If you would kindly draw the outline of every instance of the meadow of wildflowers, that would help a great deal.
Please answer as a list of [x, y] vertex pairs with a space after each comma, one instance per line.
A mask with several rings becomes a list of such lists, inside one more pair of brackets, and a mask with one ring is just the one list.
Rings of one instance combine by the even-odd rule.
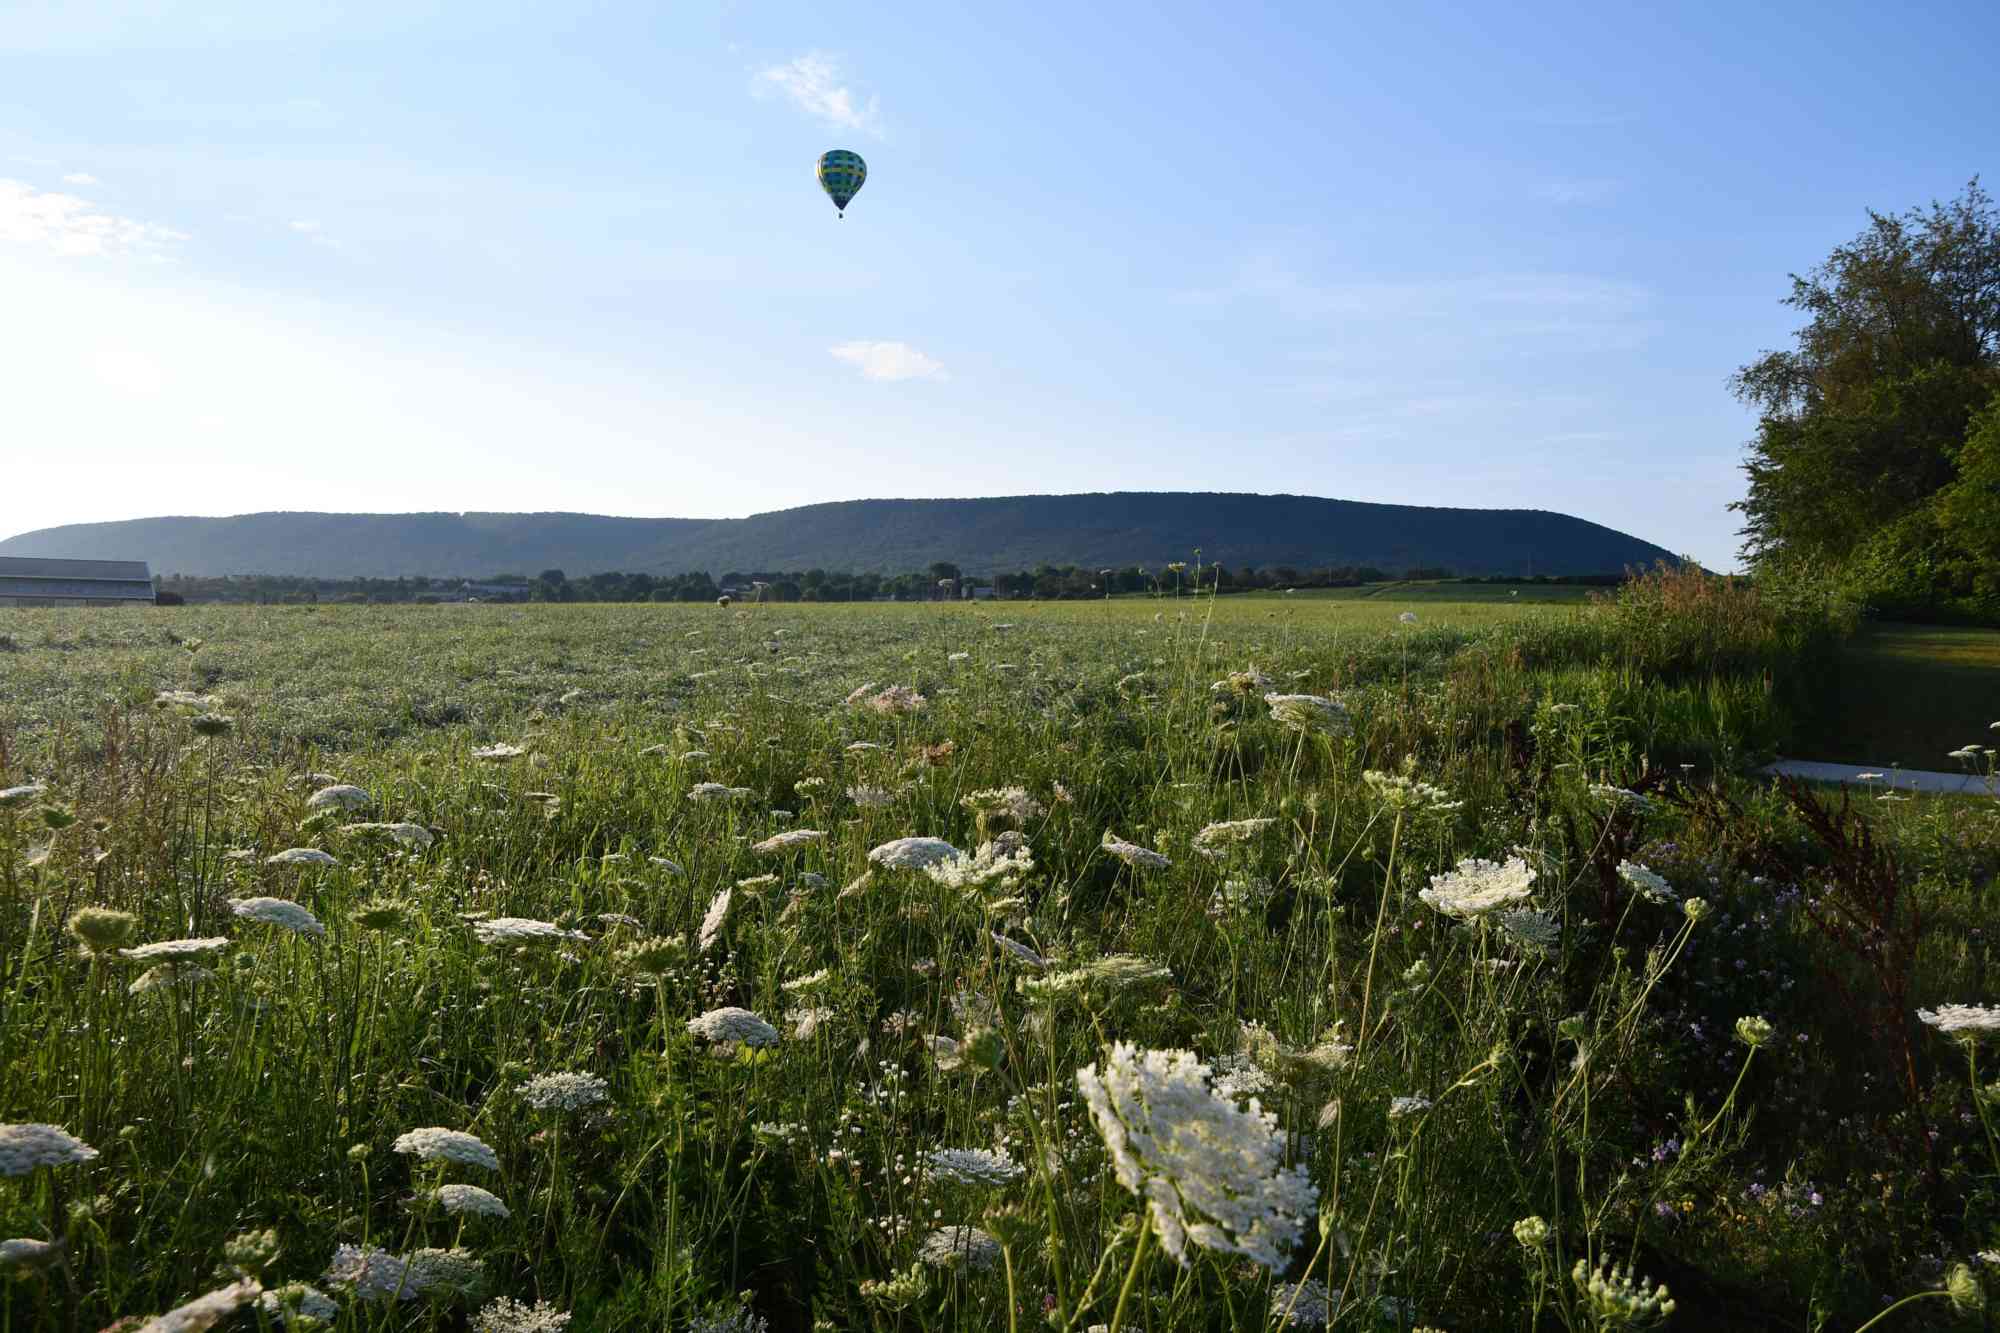
[[2000, 1263], [1999, 1021], [1985, 925], [2000, 857], [1992, 802], [1820, 797], [1741, 776], [1809, 712], [1825, 628], [1737, 593], [1673, 598], [1654, 588], [1596, 608], [1471, 608], [1188, 599], [1052, 606], [232, 608], [8, 612], [0, 661], [0, 1329], [735, 1330], [1824, 1327], [1975, 1323]]

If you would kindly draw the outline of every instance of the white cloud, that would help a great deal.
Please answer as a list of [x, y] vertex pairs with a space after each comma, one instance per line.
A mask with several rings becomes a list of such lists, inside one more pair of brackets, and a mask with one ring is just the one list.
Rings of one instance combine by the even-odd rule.
[[296, 232], [309, 235], [318, 233], [321, 229], [321, 224], [315, 220], [294, 220], [289, 223], [290, 228]]
[[866, 379], [889, 382], [920, 378], [941, 379], [948, 378], [942, 364], [909, 344], [897, 341], [877, 341], [857, 340], [834, 346], [829, 350], [835, 358], [855, 366]]
[[0, 178], [0, 242], [42, 246], [62, 256], [94, 256], [124, 253], [158, 255], [173, 243], [187, 239], [186, 234], [163, 226], [104, 213], [93, 203], [76, 195], [43, 191], [19, 181]]
[[64, 175], [62, 179], [64, 183], [79, 186], [92, 186], [100, 184], [99, 180], [88, 173], [78, 172]]
[[871, 95], [863, 106], [854, 90], [842, 81], [843, 72], [836, 58], [814, 51], [786, 63], [762, 70], [753, 77], [752, 90], [761, 97], [780, 93], [802, 110], [835, 128], [856, 130], [874, 135], [880, 132], [877, 99]]

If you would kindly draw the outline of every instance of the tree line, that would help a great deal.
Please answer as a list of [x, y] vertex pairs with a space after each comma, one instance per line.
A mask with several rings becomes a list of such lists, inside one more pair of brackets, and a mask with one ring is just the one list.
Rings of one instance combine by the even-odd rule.
[[[509, 603], [624, 602], [708, 602], [727, 595], [746, 601], [793, 602], [918, 601], [962, 598], [969, 592], [1012, 600], [1063, 600], [1139, 594], [1168, 596], [1304, 588], [1350, 587], [1391, 581], [1453, 579], [1451, 570], [1419, 568], [1393, 573], [1371, 566], [1232, 568], [1218, 564], [1174, 563], [1154, 569], [1135, 565], [1113, 570], [1050, 565], [990, 576], [965, 575], [955, 563], [937, 561], [926, 570], [890, 575], [827, 570], [726, 572], [718, 579], [703, 571], [669, 575], [601, 571], [572, 579], [561, 569], [470, 578], [425, 577], [332, 579], [262, 575], [202, 576], [175, 574], [157, 580], [162, 602], [297, 604], [329, 603], [378, 604], [480, 601]], [[1622, 574], [1458, 579], [1470, 583], [1617, 585]]]
[[1747, 495], [1731, 507], [1743, 516], [1743, 552], [1761, 580], [1819, 588], [1881, 616], [2000, 623], [2000, 214], [1975, 177], [1956, 200], [1896, 215], [1870, 212], [1867, 228], [1804, 276], [1794, 275], [1784, 303], [1805, 316], [1792, 347], [1766, 352], [1736, 372], [1731, 388], [1759, 417], [1746, 462]]

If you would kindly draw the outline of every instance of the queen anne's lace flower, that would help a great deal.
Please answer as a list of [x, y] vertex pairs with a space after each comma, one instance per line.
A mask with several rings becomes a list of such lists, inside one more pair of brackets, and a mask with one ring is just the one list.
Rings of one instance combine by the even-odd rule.
[[1449, 791], [1406, 775], [1370, 770], [1363, 773], [1365, 782], [1389, 808], [1428, 813], [1446, 813], [1460, 809], [1463, 803], [1451, 800]]
[[472, 928], [480, 942], [488, 945], [562, 940], [587, 941], [590, 937], [583, 931], [563, 929], [550, 922], [533, 919], [513, 917], [498, 917], [472, 922]]
[[868, 859], [871, 863], [889, 868], [920, 870], [965, 855], [950, 843], [934, 837], [904, 837], [881, 844], [868, 852]]
[[1048, 960], [1029, 946], [994, 932], [991, 937], [995, 943], [1017, 960], [1033, 968], [1040, 969], [1046, 968]]
[[343, 832], [350, 834], [379, 834], [390, 838], [400, 844], [420, 851], [428, 849], [434, 843], [434, 836], [425, 826], [411, 822], [366, 822], [347, 825]]
[[538, 1076], [519, 1086], [516, 1091], [526, 1103], [538, 1110], [575, 1111], [602, 1103], [608, 1098], [608, 1086], [605, 1079], [595, 1075], [571, 1072], [558, 1072]]
[[1430, 1098], [1419, 1095], [1393, 1097], [1387, 1114], [1393, 1119], [1402, 1118], [1419, 1114], [1430, 1109], [1433, 1104]]
[[1215, 822], [1205, 826], [1194, 835], [1192, 844], [1196, 852], [1207, 858], [1216, 859], [1226, 855], [1231, 849], [1251, 841], [1276, 822], [1273, 818], [1264, 817]]
[[1171, 860], [1163, 854], [1146, 847], [1120, 839], [1108, 831], [1103, 836], [1101, 846], [1106, 853], [1137, 869], [1163, 869], [1171, 866]]
[[228, 937], [217, 936], [160, 941], [118, 950], [121, 956], [136, 962], [180, 962], [207, 959], [227, 949], [231, 942]]
[[337, 1246], [324, 1277], [328, 1282], [347, 1289], [354, 1298], [373, 1303], [395, 1300], [414, 1300], [423, 1294], [422, 1288], [414, 1281], [407, 1262], [391, 1252], [372, 1246], [359, 1246], [344, 1243]]
[[690, 799], [702, 801], [735, 800], [747, 798], [753, 794], [750, 788], [742, 787], [734, 787], [715, 782], [701, 782], [688, 791]]
[[339, 864], [335, 857], [320, 849], [299, 847], [286, 849], [266, 858], [266, 865], [306, 865], [335, 866]]
[[1172, 979], [1166, 966], [1136, 955], [1114, 954], [1098, 958], [1074, 968], [1037, 977], [1023, 977], [1017, 981], [1017, 987], [1023, 994], [1045, 998], [1095, 991], [1104, 994], [1112, 994], [1142, 983]]
[[821, 841], [827, 835], [822, 831], [802, 828], [783, 831], [753, 845], [751, 850], [761, 854], [772, 854], [788, 851]]
[[394, 1141], [392, 1148], [397, 1154], [414, 1155], [426, 1161], [443, 1161], [475, 1166], [498, 1171], [499, 1165], [495, 1151], [475, 1135], [440, 1127], [427, 1127], [406, 1132]]
[[32, 1122], [15, 1124], [0, 1124], [0, 1177], [23, 1176], [36, 1169], [84, 1163], [99, 1156], [98, 1150], [71, 1135], [57, 1125]]
[[1001, 1248], [997, 1240], [981, 1228], [969, 1226], [948, 1226], [931, 1232], [920, 1245], [918, 1255], [921, 1262], [937, 1268], [963, 1267], [973, 1271], [989, 1269], [1001, 1261]]
[[1219, 1252], [1240, 1254], [1274, 1271], [1282, 1267], [1318, 1197], [1303, 1168], [1283, 1166], [1284, 1134], [1253, 1097], [1246, 1109], [1209, 1088], [1209, 1069], [1188, 1051], [1141, 1051], [1126, 1042], [1114, 1045], [1101, 1072], [1093, 1063], [1075, 1076], [1122, 1185], [1147, 1203], [1153, 1226], [1166, 1250], [1185, 1265], [1188, 1242]]
[[944, 1148], [930, 1151], [926, 1157], [933, 1175], [959, 1184], [1002, 1185], [1009, 1183], [1024, 1174], [1025, 1168], [1003, 1153], [979, 1149]]
[[864, 700], [866, 707], [875, 712], [886, 715], [892, 715], [917, 712], [927, 707], [928, 701], [924, 695], [910, 687], [902, 686], [891, 686]]
[[688, 1333], [769, 1333], [769, 1325], [765, 1319], [746, 1306], [730, 1306], [715, 1309], [694, 1319], [688, 1326]]
[[570, 1323], [571, 1315], [545, 1302], [537, 1302], [531, 1306], [500, 1296], [485, 1305], [474, 1317], [471, 1324], [473, 1333], [563, 1333]]
[[315, 792], [307, 801], [307, 808], [313, 810], [352, 810], [365, 808], [373, 804], [374, 798], [363, 788], [350, 784], [336, 784]]
[[949, 888], [974, 889], [1002, 892], [1013, 887], [1035, 864], [1025, 840], [1017, 833], [1004, 833], [998, 838], [984, 843], [970, 856], [955, 851], [951, 856], [922, 867], [923, 873], [934, 881]]
[[338, 1319], [339, 1307], [332, 1299], [318, 1289], [304, 1282], [294, 1282], [264, 1292], [260, 1299], [261, 1307], [271, 1318], [288, 1327], [297, 1320], [310, 1320], [329, 1325]]
[[497, 1196], [478, 1186], [454, 1183], [440, 1186], [431, 1192], [431, 1198], [448, 1213], [456, 1215], [482, 1216], [503, 1219], [511, 1215], [507, 1205]]
[[138, 1333], [200, 1333], [211, 1328], [242, 1306], [256, 1300], [264, 1289], [253, 1279], [243, 1278], [200, 1296], [141, 1325]]
[[710, 1010], [688, 1022], [687, 1029], [691, 1034], [717, 1044], [741, 1044], [752, 1047], [775, 1046], [781, 1038], [777, 1030], [753, 1012], [737, 1007], [730, 1006]]
[[322, 923], [306, 908], [290, 901], [272, 897], [253, 897], [228, 900], [234, 914], [241, 918], [278, 926], [295, 933], [323, 937], [326, 932]]
[[1024, 788], [1019, 786], [978, 790], [961, 797], [960, 805], [987, 819], [1005, 818], [1021, 825], [1045, 813], [1045, 807]]
[[1326, 1326], [1339, 1307], [1339, 1295], [1330, 1292], [1324, 1283], [1316, 1279], [1307, 1279], [1295, 1284], [1280, 1282], [1273, 1288], [1270, 1307], [1272, 1319], [1282, 1327], [1301, 1328]]
[[1626, 884], [1651, 902], [1666, 905], [1678, 903], [1679, 897], [1665, 878], [1644, 865], [1627, 859], [1620, 861], [1617, 869], [1621, 878]]
[[53, 1261], [58, 1252], [56, 1244], [31, 1238], [12, 1238], [0, 1241], [0, 1267], [37, 1267]]
[[1921, 1021], [1945, 1033], [1970, 1032], [1989, 1032], [2000, 1028], [2000, 1008], [1976, 1005], [1948, 1004], [1934, 1010], [1920, 1009], [1916, 1012]]
[[130, 983], [128, 993], [138, 995], [178, 983], [192, 985], [213, 979], [215, 974], [212, 970], [192, 963], [162, 963], [148, 969]]
[[522, 747], [507, 743], [501, 742], [488, 746], [474, 749], [471, 753], [473, 758], [485, 761], [499, 762], [517, 758], [525, 754], [526, 750]]
[[1347, 707], [1338, 700], [1321, 695], [1266, 693], [1264, 699], [1275, 721], [1293, 731], [1302, 733], [1319, 731], [1335, 736], [1347, 735], [1353, 728]]
[[697, 952], [706, 953], [719, 937], [726, 923], [733, 900], [734, 889], [724, 889], [712, 900], [701, 924], [697, 937]]
[[1418, 893], [1421, 900], [1443, 914], [1465, 919], [1525, 900], [1529, 895], [1535, 874], [1524, 859], [1518, 856], [1499, 863], [1473, 858], [1462, 859], [1453, 871], [1433, 878], [1429, 887]]

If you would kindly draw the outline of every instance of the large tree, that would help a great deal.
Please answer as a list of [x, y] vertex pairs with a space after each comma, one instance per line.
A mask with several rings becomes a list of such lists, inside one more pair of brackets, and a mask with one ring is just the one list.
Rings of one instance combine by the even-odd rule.
[[[1938, 535], [1937, 496], [1955, 485], [1972, 422], [2000, 391], [2000, 216], [1975, 177], [1956, 200], [1895, 216], [1870, 212], [1868, 228], [1805, 276], [1794, 275], [1787, 304], [1807, 317], [1791, 349], [1767, 352], [1735, 374], [1731, 389], [1761, 415], [1745, 466], [1750, 482], [1746, 498], [1730, 507], [1744, 515], [1744, 554], [1764, 566], [1802, 558], [1837, 563], [1852, 560], [1891, 530]], [[1960, 494], [1959, 513], [1968, 512], [1972, 496]]]

